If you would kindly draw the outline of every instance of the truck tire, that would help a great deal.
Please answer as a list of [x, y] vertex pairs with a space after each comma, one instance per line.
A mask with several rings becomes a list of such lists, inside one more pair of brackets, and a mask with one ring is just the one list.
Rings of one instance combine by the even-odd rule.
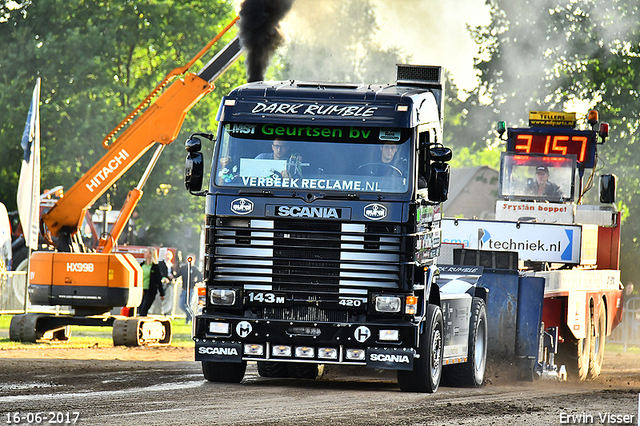
[[306, 363], [292, 363], [287, 365], [288, 376], [293, 378], [302, 379], [309, 379], [314, 380], [318, 377], [319, 373], [318, 364]]
[[565, 326], [563, 332], [565, 337], [565, 341], [559, 345], [558, 350], [557, 364], [562, 365], [564, 364], [568, 374], [568, 377], [582, 381], [586, 380], [588, 377], [590, 358], [590, 354], [593, 352], [592, 345], [595, 345], [595, 339], [592, 339], [592, 319], [590, 315], [587, 320], [587, 330], [585, 338], [581, 339], [574, 338], [571, 331]]
[[424, 325], [425, 326], [417, 352], [421, 357], [414, 359], [414, 366], [413, 371], [398, 370], [397, 376], [400, 389], [404, 392], [421, 392], [432, 393], [436, 391], [439, 385], [442, 374], [444, 341], [443, 324], [443, 317], [442, 312], [439, 306], [430, 303], [427, 308], [427, 313]]
[[482, 298], [474, 297], [472, 302], [468, 341], [468, 355], [467, 362], [444, 367], [443, 374], [443, 384], [456, 387], [479, 387], [483, 384], [486, 363], [487, 345], [487, 319], [486, 306]]
[[214, 362], [202, 361], [202, 368], [205, 379], [211, 382], [240, 383], [244, 376], [246, 369], [247, 362], [245, 361], [238, 363]]
[[258, 361], [257, 364], [258, 373], [261, 377], [276, 378], [280, 378], [289, 377], [287, 367], [285, 363], [272, 362], [268, 361]]
[[594, 320], [594, 335], [592, 336], [593, 342], [592, 346], [593, 352], [590, 354], [589, 363], [588, 379], [596, 379], [600, 374], [603, 363], [607, 328], [607, 320], [605, 304], [605, 300], [600, 300], [600, 305], [598, 310], [598, 314]]

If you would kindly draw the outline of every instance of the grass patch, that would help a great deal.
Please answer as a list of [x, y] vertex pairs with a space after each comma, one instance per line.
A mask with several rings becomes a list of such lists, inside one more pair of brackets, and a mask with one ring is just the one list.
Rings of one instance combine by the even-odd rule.
[[[84, 348], [92, 346], [96, 344], [100, 347], [113, 347], [111, 327], [79, 326], [71, 325], [71, 337], [69, 341], [65, 342], [53, 341], [55, 342], [44, 341], [36, 343], [30, 343], [12, 342], [8, 337], [11, 319], [13, 315], [0, 315], [0, 332], [4, 337], [0, 337], [0, 350], [13, 349], [25, 349], [37, 347], [42, 348]], [[176, 318], [172, 323], [172, 341], [171, 346], [182, 347], [189, 347], [193, 346], [193, 342], [191, 338], [191, 325], [186, 325], [183, 318]]]
[[623, 344], [615, 343], [605, 343], [605, 351], [613, 353], [619, 353], [636, 354], [636, 355], [640, 354], [640, 347], [636, 346], [627, 345], [626, 351]]

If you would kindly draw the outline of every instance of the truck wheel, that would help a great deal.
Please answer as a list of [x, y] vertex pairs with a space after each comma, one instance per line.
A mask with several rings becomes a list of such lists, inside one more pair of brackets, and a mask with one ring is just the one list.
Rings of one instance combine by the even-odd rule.
[[591, 315], [588, 316], [585, 338], [578, 340], [577, 349], [577, 364], [579, 380], [583, 381], [587, 379], [588, 375], [591, 354], [595, 351], [594, 347], [595, 343], [595, 339], [593, 337], [593, 319]]
[[581, 339], [575, 339], [568, 327], [564, 327], [563, 333], [565, 337], [565, 342], [559, 345], [558, 350], [557, 364], [560, 365], [564, 364], [568, 372], [568, 376], [583, 381], [587, 379], [588, 375], [591, 346], [596, 343], [592, 337], [592, 320], [590, 316], [587, 321], [587, 330], [585, 338]]
[[257, 364], [258, 373], [261, 377], [278, 378], [288, 377], [289, 376], [286, 364], [282, 363], [266, 361], [258, 361]]
[[487, 321], [486, 306], [484, 302], [481, 298], [474, 297], [471, 306], [471, 316], [469, 329], [468, 346], [468, 357], [467, 362], [444, 367], [443, 374], [443, 382], [450, 386], [461, 387], [479, 387], [483, 384], [486, 363], [487, 343]]
[[443, 330], [443, 319], [442, 312], [439, 306], [431, 304], [428, 305], [426, 319], [424, 325], [425, 326], [417, 352], [421, 357], [414, 359], [414, 367], [413, 371], [408, 371], [398, 370], [397, 376], [400, 389], [404, 392], [423, 392], [432, 393], [436, 391], [439, 385], [442, 374], [443, 360], [444, 337]]
[[605, 346], [607, 321], [605, 305], [605, 301], [601, 299], [598, 314], [594, 321], [595, 335], [592, 336], [593, 342], [592, 347], [594, 351], [590, 354], [588, 378], [590, 379], [594, 379], [600, 375], [601, 370], [603, 363]]
[[293, 378], [302, 379], [310, 379], [314, 380], [319, 376], [318, 364], [304, 363], [293, 363], [287, 365], [288, 376]]
[[211, 382], [240, 383], [244, 376], [246, 369], [246, 360], [239, 363], [212, 362], [202, 361], [202, 368], [205, 379]]

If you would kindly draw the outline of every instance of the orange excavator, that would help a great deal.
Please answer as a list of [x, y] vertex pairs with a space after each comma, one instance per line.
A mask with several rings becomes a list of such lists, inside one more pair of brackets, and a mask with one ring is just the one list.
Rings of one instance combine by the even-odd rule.
[[[227, 44], [196, 74], [187, 72], [189, 68], [206, 53], [238, 20], [237, 16], [197, 54], [185, 66], [172, 70], [141, 104], [104, 138], [102, 145], [108, 152], [42, 216], [41, 234], [56, 251], [35, 251], [30, 257], [29, 296], [32, 304], [53, 306], [62, 305], [72, 307], [72, 315], [55, 315], [39, 313], [27, 313], [13, 316], [10, 326], [10, 339], [14, 341], [34, 342], [42, 338], [69, 339], [71, 325], [111, 326], [114, 345], [137, 346], [143, 344], [171, 344], [171, 320], [146, 317], [118, 317], [108, 314], [113, 307], [137, 308], [142, 298], [142, 269], [131, 254], [115, 253], [113, 249], [143, 193], [142, 189], [155, 165], [164, 147], [176, 139], [188, 111], [204, 96], [215, 88], [214, 83], [241, 55], [242, 48], [237, 37]], [[101, 237], [97, 251], [89, 252], [84, 246], [79, 231], [88, 208], [94, 203], [135, 163], [153, 146], [157, 146], [148, 166], [137, 186], [130, 191], [118, 218], [109, 232]]]

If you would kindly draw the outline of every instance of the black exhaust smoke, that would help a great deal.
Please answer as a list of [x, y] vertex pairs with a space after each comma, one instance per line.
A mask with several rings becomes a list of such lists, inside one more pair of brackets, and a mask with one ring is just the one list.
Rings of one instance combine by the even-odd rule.
[[248, 82], [263, 80], [271, 56], [283, 41], [283, 37], [279, 31], [279, 23], [291, 8], [294, 0], [244, 0], [239, 11], [239, 37], [247, 55], [245, 62]]

